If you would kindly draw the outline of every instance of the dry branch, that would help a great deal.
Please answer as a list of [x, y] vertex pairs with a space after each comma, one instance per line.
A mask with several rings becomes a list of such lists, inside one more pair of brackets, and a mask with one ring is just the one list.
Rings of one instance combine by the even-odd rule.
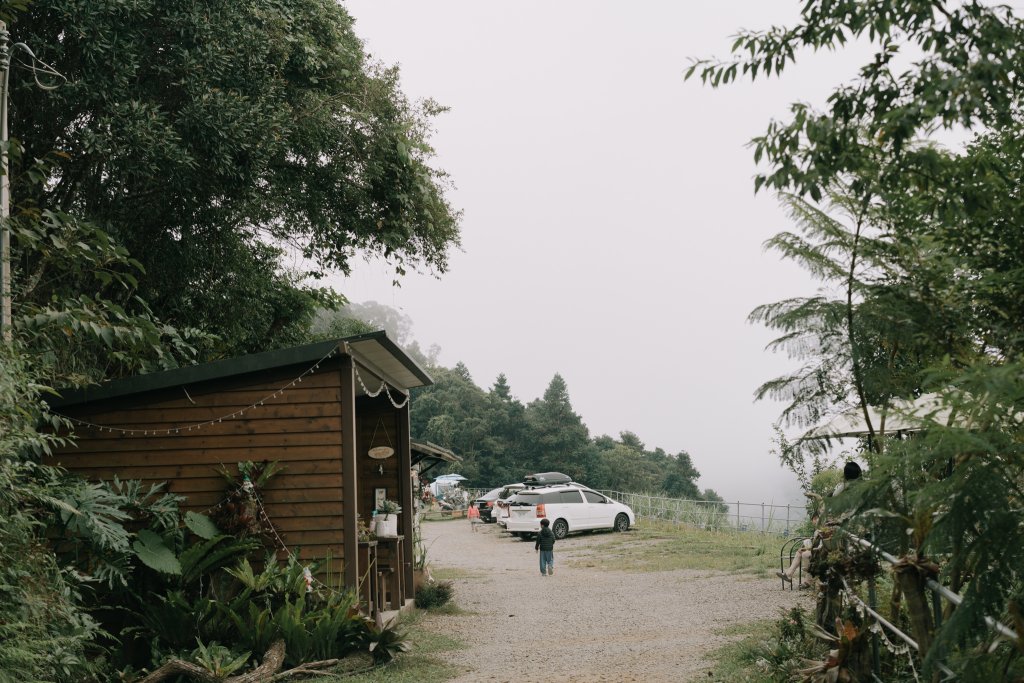
[[285, 642], [279, 639], [273, 643], [264, 655], [262, 664], [251, 671], [241, 675], [223, 679], [214, 675], [206, 669], [180, 659], [172, 659], [143, 679], [140, 683], [158, 683], [174, 675], [183, 674], [205, 683], [268, 683], [273, 680], [283, 664], [285, 655]]

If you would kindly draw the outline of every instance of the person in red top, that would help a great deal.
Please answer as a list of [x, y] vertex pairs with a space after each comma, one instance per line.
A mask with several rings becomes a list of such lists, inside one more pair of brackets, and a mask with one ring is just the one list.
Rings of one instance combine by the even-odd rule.
[[480, 519], [480, 514], [478, 508], [474, 505], [470, 505], [467, 511], [467, 516], [471, 524], [471, 528], [473, 532], [476, 532], [477, 526], [481, 520]]

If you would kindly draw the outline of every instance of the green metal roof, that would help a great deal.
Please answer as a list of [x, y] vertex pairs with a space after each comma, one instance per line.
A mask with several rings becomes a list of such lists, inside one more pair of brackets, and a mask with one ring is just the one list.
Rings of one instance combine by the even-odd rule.
[[383, 330], [354, 336], [212, 362], [115, 380], [91, 387], [62, 391], [60, 397], [49, 401], [51, 407], [60, 408], [169, 388], [221, 379], [294, 365], [316, 363], [338, 348], [342, 354], [350, 355], [369, 372], [403, 390], [432, 384], [433, 380], [423, 368], [388, 337]]

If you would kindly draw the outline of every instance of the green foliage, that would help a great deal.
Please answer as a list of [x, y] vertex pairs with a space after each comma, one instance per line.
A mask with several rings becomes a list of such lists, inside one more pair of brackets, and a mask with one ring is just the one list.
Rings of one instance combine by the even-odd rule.
[[217, 536], [219, 531], [214, 523], [209, 518], [204, 515], [189, 511], [185, 513], [184, 522], [190, 531], [205, 540], [210, 540]]
[[[880, 179], [882, 185], [903, 185], [907, 178], [924, 190], [944, 186], [943, 169], [932, 149], [913, 146], [913, 141], [934, 126], [971, 128], [1004, 125], [1011, 120], [1019, 94], [1022, 56], [1016, 48], [1024, 37], [1024, 26], [1008, 7], [969, 2], [881, 0], [869, 3], [810, 1], [803, 4], [799, 21], [794, 26], [778, 26], [765, 31], [739, 31], [730, 48], [736, 57], [728, 61], [694, 60], [685, 77], [699, 76], [703, 82], [717, 88], [743, 76], [776, 76], [807, 50], [837, 50], [853, 40], [867, 40], [878, 49], [852, 82], [836, 88], [828, 99], [828, 110], [820, 113], [804, 103], [793, 103], [790, 121], [771, 121], [765, 134], [753, 140], [755, 161], [766, 160], [769, 170], [755, 177], [755, 188], [791, 189], [816, 201], [827, 195], [836, 179], [854, 177], [851, 188], [857, 197], [870, 196], [872, 189], [858, 180], [866, 171]], [[895, 71], [901, 51], [914, 53], [915, 65], [900, 72]]]
[[[759, 307], [751, 317], [782, 333], [772, 346], [800, 360], [800, 370], [762, 385], [757, 395], [788, 401], [782, 420], [803, 427], [855, 407], [866, 419], [861, 454], [869, 466], [868, 476], [828, 502], [829, 512], [857, 531], [871, 530], [874, 540], [924, 575], [937, 566], [940, 580], [965, 598], [938, 626], [930, 624], [913, 581], [902, 582], [916, 639], [930, 646], [924, 668], [933, 673], [940, 662], [969, 677], [980, 671], [1009, 671], [1019, 664], [1019, 650], [992, 644], [983, 618], [1020, 614], [1021, 478], [1022, 411], [1024, 262], [1020, 225], [1024, 209], [1018, 189], [1022, 180], [1021, 53], [1014, 48], [1024, 36], [1024, 24], [1009, 8], [978, 3], [910, 2], [834, 3], [807, 1], [796, 26], [739, 34], [732, 51], [748, 55], [729, 63], [699, 62], [689, 71], [716, 86], [740, 76], [779, 73], [805, 47], [833, 49], [856, 37], [878, 44], [878, 52], [852, 83], [835, 88], [824, 113], [796, 104], [790, 122], [775, 122], [754, 142], [755, 158], [769, 164], [754, 184], [796, 193], [783, 197], [800, 232], [778, 234], [768, 246], [803, 266], [824, 285], [820, 294]], [[885, 408], [933, 392], [940, 398], [932, 415], [920, 415], [924, 429], [906, 440], [892, 437], [878, 420], [866, 420], [867, 406]], [[825, 441], [809, 437], [790, 442], [782, 437], [780, 456], [809, 483], [822, 468]], [[963, 150], [947, 151], [917, 140], [935, 126], [983, 130]], [[903, 73], [893, 72], [896, 55], [908, 45], [922, 53]], [[856, 556], [834, 547], [827, 565], [847, 569]]]
[[132, 546], [139, 560], [152, 569], [169, 574], [181, 574], [181, 565], [171, 549], [167, 547], [163, 539], [159, 535], [145, 529], [139, 531], [137, 539]]
[[824, 648], [822, 643], [814, 638], [809, 630], [813, 623], [802, 607], [793, 607], [776, 622], [777, 638], [763, 643], [756, 655], [761, 665], [776, 682], [791, 681], [793, 671], [801, 666], [804, 660], [822, 656]]
[[417, 608], [424, 609], [431, 609], [445, 605], [451, 600], [454, 587], [452, 581], [438, 581], [434, 582], [427, 582], [418, 590], [415, 596], [415, 604]]
[[97, 669], [102, 666], [102, 656], [93, 643], [102, 633], [98, 622], [83, 609], [83, 583], [80, 575], [57, 561], [47, 543], [45, 522], [48, 512], [44, 502], [50, 499], [49, 485], [60, 474], [37, 463], [33, 456], [50, 450], [61, 439], [35, 430], [40, 421], [49, 421], [42, 398], [44, 388], [32, 374], [25, 356], [17, 344], [2, 344], [0, 348], [0, 681], [23, 683], [93, 681]]
[[[315, 309], [340, 303], [332, 292], [303, 284], [307, 276], [347, 268], [356, 252], [379, 255], [392, 263], [398, 277], [410, 266], [445, 271], [449, 246], [458, 245], [458, 215], [446, 201], [447, 176], [432, 166], [431, 120], [445, 110], [432, 101], [411, 104], [399, 89], [399, 71], [368, 60], [345, 8], [330, 0], [306, 0], [286, 6], [269, 0], [225, 4], [212, 12], [185, 1], [145, 0], [126, 10], [118, 3], [81, 3], [74, 0], [36, 0], [16, 24], [17, 35], [69, 78], [66, 86], [45, 94], [16, 79], [12, 96], [17, 131], [25, 146], [24, 159], [44, 158], [57, 147], [40, 185], [19, 192], [24, 207], [47, 207], [102, 226], [143, 264], [146, 276], [138, 279], [138, 293], [160, 317], [178, 326], [219, 334], [219, 342], [205, 338], [201, 352], [228, 355], [290, 345], [303, 340]], [[35, 273], [42, 258], [18, 244], [20, 273]], [[308, 258], [311, 272], [294, 272], [285, 267], [285, 251]], [[49, 299], [49, 286], [42, 281], [31, 297], [37, 303]], [[91, 274], [68, 285], [90, 292]]]
[[238, 654], [230, 649], [215, 642], [205, 645], [200, 641], [196, 650], [193, 651], [191, 659], [197, 664], [201, 666], [213, 676], [221, 679], [226, 678], [244, 667], [252, 655], [249, 651]]
[[350, 593], [332, 593], [324, 599], [299, 596], [292, 602], [288, 600], [274, 613], [273, 623], [285, 640], [287, 654], [285, 662], [294, 666], [306, 661], [341, 658], [371, 645], [372, 623], [356, 613], [354, 596]]
[[411, 646], [405, 634], [397, 627], [383, 627], [369, 626], [369, 651], [376, 665], [386, 664], [394, 660], [398, 654], [409, 651]]

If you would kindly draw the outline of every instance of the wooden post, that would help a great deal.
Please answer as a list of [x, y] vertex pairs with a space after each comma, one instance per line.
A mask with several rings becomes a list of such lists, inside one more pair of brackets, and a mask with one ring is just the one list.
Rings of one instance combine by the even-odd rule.
[[341, 448], [343, 487], [343, 522], [344, 578], [346, 587], [358, 589], [359, 572], [357, 546], [357, 502], [356, 421], [356, 398], [353, 360], [351, 356], [342, 355], [340, 368], [342, 441]]
[[[410, 407], [408, 399], [403, 407], [398, 412], [399, 435], [398, 444], [399, 470], [398, 475], [402, 509], [407, 513], [402, 515], [403, 551], [403, 566], [397, 569], [403, 572], [404, 578], [403, 584], [407, 591], [413, 591], [413, 573], [415, 509], [413, 502], [412, 465], [410, 437], [411, 428], [410, 421]], [[402, 597], [415, 598], [414, 594]]]

